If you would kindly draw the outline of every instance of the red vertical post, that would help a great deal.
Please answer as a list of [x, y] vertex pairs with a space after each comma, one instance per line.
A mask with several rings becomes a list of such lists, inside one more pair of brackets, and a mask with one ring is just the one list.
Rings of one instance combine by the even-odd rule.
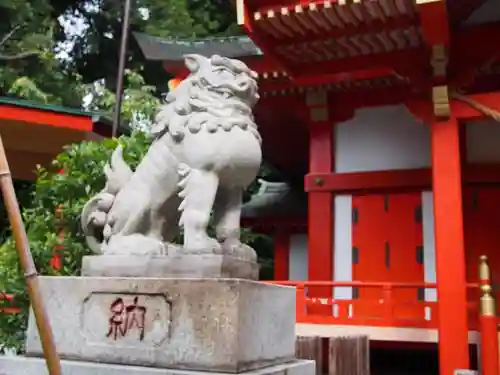
[[432, 167], [434, 207], [436, 262], [439, 313], [438, 320], [439, 342], [440, 375], [453, 375], [456, 369], [469, 369], [468, 330], [465, 263], [462, 194], [461, 160], [460, 153], [460, 131], [458, 121], [453, 117], [446, 121], [431, 123]]
[[[326, 191], [309, 191], [308, 196], [308, 279], [312, 281], [332, 281], [333, 275], [333, 193]], [[333, 169], [334, 152], [333, 139], [333, 124], [329, 121], [326, 92], [316, 92], [307, 97], [310, 118], [309, 127], [309, 173], [331, 173]], [[308, 288], [309, 296], [320, 298], [332, 298], [332, 287], [316, 287]], [[331, 306], [319, 306], [311, 309], [312, 313], [331, 315]], [[318, 180], [318, 185], [323, 182]]]
[[285, 280], [289, 280], [289, 266], [290, 244], [290, 233], [286, 230], [281, 229], [276, 232], [274, 236], [274, 280], [278, 280], [281, 281]]

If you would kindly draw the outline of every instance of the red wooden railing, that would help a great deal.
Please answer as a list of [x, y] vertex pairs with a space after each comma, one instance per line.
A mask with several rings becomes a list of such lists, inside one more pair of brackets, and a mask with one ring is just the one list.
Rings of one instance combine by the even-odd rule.
[[[278, 284], [296, 287], [296, 318], [298, 323], [377, 326], [388, 327], [423, 328], [437, 328], [437, 321], [438, 303], [430, 301], [416, 299], [418, 289], [429, 290], [436, 290], [437, 283], [400, 283], [366, 282], [296, 281], [270, 281]], [[323, 290], [331, 288], [334, 296], [337, 288], [350, 288], [378, 290], [380, 293], [370, 293], [371, 297], [376, 294], [377, 298], [340, 299], [332, 298], [310, 297], [308, 292], [314, 288]], [[476, 329], [478, 321], [479, 284], [471, 283], [467, 285], [470, 290], [468, 307], [470, 319], [470, 329]], [[405, 290], [414, 290], [415, 299], [401, 299], [397, 292]], [[316, 311], [318, 306], [329, 306], [332, 308], [322, 309], [320, 314]]]

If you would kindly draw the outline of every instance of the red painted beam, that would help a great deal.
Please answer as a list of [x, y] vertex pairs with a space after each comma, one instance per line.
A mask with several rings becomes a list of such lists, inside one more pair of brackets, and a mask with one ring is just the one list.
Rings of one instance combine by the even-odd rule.
[[300, 76], [295, 78], [291, 78], [285, 81], [279, 81], [271, 79], [263, 80], [259, 81], [259, 87], [261, 91], [268, 92], [277, 92], [299, 87], [312, 87], [330, 84], [334, 84], [351, 81], [366, 80], [375, 78], [388, 77], [393, 76], [394, 71], [390, 68], [372, 68], [370, 69], [326, 75], [306, 76]]
[[410, 66], [414, 69], [422, 69], [429, 65], [429, 52], [423, 48], [412, 48], [414, 49], [400, 50], [375, 54], [367, 56], [359, 56], [313, 63], [300, 66], [300, 77], [319, 75], [332, 75], [342, 73], [379, 68], [390, 68], [403, 71]]
[[312, 173], [305, 176], [305, 191], [331, 191], [336, 193], [359, 192], [373, 191], [389, 189], [423, 189], [431, 186], [431, 173], [430, 169], [414, 169], [412, 170], [400, 170], [388, 171], [366, 172], [344, 173]]
[[[305, 190], [309, 192], [312, 191], [329, 191], [337, 194], [344, 193], [362, 193], [378, 191], [419, 190], [428, 189], [432, 187], [432, 171], [429, 167], [420, 169], [395, 170], [385, 171], [342, 173], [312, 173], [305, 176]], [[464, 166], [463, 175], [463, 183], [467, 185], [493, 185], [500, 186], [500, 165], [476, 164]]]
[[421, 24], [422, 34], [426, 43], [430, 46], [442, 44], [446, 47], [448, 47], [450, 40], [447, 9], [446, 4], [446, 0], [436, 0], [418, 4]]
[[90, 116], [79, 116], [66, 114], [43, 110], [6, 105], [0, 105], [0, 119], [18, 121], [29, 123], [52, 126], [83, 131], [86, 132], [93, 130], [93, 122]]
[[423, 96], [426, 86], [419, 86], [417, 85], [409, 87], [408, 85], [401, 85], [399, 86], [381, 88], [360, 88], [347, 91], [333, 92], [329, 97], [330, 105], [337, 107], [351, 107], [355, 108], [372, 107], [397, 104]]
[[[474, 121], [486, 118], [491, 118], [482, 112], [472, 107], [471, 105], [455, 99], [450, 101], [451, 111], [454, 117], [461, 121]], [[429, 100], [423, 99], [407, 102], [407, 106], [411, 113], [417, 118], [428, 124], [432, 123], [435, 119], [432, 104]], [[484, 106], [495, 111], [500, 112], [500, 92], [492, 92], [488, 93], [468, 95], [467, 97]]]

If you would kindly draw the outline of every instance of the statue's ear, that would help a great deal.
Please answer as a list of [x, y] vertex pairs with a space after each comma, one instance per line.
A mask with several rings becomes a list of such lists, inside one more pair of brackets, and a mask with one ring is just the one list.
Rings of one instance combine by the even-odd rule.
[[196, 54], [190, 54], [184, 56], [184, 61], [186, 66], [189, 70], [190, 72], [195, 73], [199, 70], [201, 65], [206, 58], [200, 55]]

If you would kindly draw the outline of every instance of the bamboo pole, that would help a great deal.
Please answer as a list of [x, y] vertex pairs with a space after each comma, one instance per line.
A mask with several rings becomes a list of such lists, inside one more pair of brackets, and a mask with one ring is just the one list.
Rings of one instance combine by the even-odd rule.
[[121, 108], [123, 93], [123, 87], [124, 75], [126, 63], [128, 42], [128, 37], [130, 26], [130, 18], [131, 6], [132, 0], [125, 0], [123, 16], [122, 27], [122, 31], [119, 55], [119, 60], [117, 81], [116, 94], [116, 101], [114, 113], [114, 117], [112, 129], [112, 137], [117, 137], [120, 122], [121, 114]]
[[5, 205], [14, 237], [21, 267], [26, 278], [27, 288], [39, 333], [48, 371], [50, 375], [61, 375], [62, 373], [59, 356], [56, 349], [51, 327], [40, 290], [37, 271], [31, 253], [24, 225], [15, 192], [7, 159], [3, 143], [0, 134], [0, 186]]

